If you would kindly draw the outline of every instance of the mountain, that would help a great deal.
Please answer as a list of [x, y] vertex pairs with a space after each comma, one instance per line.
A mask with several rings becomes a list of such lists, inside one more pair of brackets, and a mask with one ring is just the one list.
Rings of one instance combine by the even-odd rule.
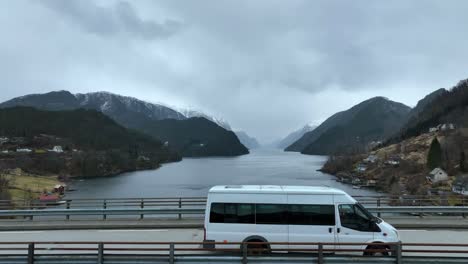
[[180, 153], [185, 157], [214, 156], [235, 156], [249, 153], [248, 149], [242, 144], [234, 133], [225, 129], [205, 118], [201, 117], [195, 117], [184, 120], [166, 119], [149, 123], [141, 130], [147, 134], [157, 135], [156, 137], [167, 143], [170, 148], [175, 150]]
[[320, 155], [354, 151], [359, 151], [370, 142], [376, 140], [381, 140], [393, 134], [400, 129], [406, 120], [411, 108], [403, 104], [391, 101], [383, 97], [375, 97], [360, 103], [345, 111], [337, 113], [330, 117], [314, 130], [307, 133], [301, 138], [286, 149], [288, 151], [300, 151], [304, 154], [315, 154]]
[[202, 117], [207, 119], [211, 121], [228, 130], [232, 131], [232, 130], [228, 122], [223, 119], [214, 117], [199, 111], [193, 110], [184, 109], [179, 111], [187, 118], [198, 117]]
[[[196, 153], [195, 149], [187, 152], [181, 148], [175, 147], [174, 150], [181, 151], [182, 155], [186, 154], [190, 156], [203, 156], [203, 153], [212, 156], [218, 155], [223, 156], [239, 155], [246, 154], [245, 147], [237, 140], [228, 140], [229, 143], [224, 143], [217, 138], [209, 138], [223, 134], [219, 131], [223, 130], [224, 135], [234, 135], [228, 131], [220, 127], [213, 122], [208, 120], [201, 122], [192, 122], [183, 114], [173, 109], [162, 105], [149, 103], [132, 97], [128, 97], [105, 92], [99, 92], [83, 94], [73, 94], [67, 91], [57, 91], [43, 94], [35, 94], [18, 97], [0, 104], [0, 108], [16, 106], [28, 106], [46, 110], [67, 110], [80, 108], [97, 110], [110, 117], [124, 127], [141, 131], [147, 134], [163, 141], [167, 141], [167, 135], [171, 133], [178, 136], [170, 136], [171, 147], [178, 146], [182, 144], [186, 144], [187, 138], [193, 141], [205, 141], [209, 140], [212, 144], [218, 143], [222, 146], [227, 146], [226, 150], [220, 147], [210, 146], [210, 151], [199, 149], [200, 153]], [[170, 122], [158, 122], [166, 119], [179, 120], [178, 125], [174, 125]], [[184, 129], [181, 131], [168, 131], [171, 129]], [[196, 125], [196, 129], [189, 126]], [[235, 150], [240, 150], [236, 154]], [[204, 131], [205, 135], [200, 134]]]
[[284, 149], [286, 148], [295, 142], [299, 139], [306, 133], [312, 131], [318, 126], [314, 126], [308, 124], [303, 127], [297, 130], [292, 132], [282, 139], [277, 142], [274, 143], [275, 148]]
[[[50, 173], [63, 173], [67, 175], [88, 176], [100, 176], [119, 173], [125, 171], [154, 168], [165, 162], [179, 160], [178, 155], [172, 152], [159, 141], [142, 133], [130, 130], [118, 124], [112, 119], [98, 111], [84, 109], [47, 111], [29, 107], [13, 107], [0, 109], [0, 136], [11, 138], [20, 138], [3, 144], [2, 148], [13, 149], [26, 147], [40, 151], [29, 157], [22, 159], [14, 158], [13, 162], [21, 163], [17, 166], [23, 169], [45, 170]], [[63, 147], [65, 151], [64, 155], [51, 157], [44, 149], [51, 149], [55, 144]], [[31, 161], [23, 161], [29, 158]]]
[[[431, 94], [422, 100], [423, 104], [418, 110], [418, 114], [411, 117], [396, 136], [389, 140], [389, 143], [396, 142], [427, 132], [429, 128], [434, 127], [440, 124], [448, 123], [452, 123], [457, 127], [468, 127], [468, 79], [462, 80], [448, 91], [444, 89]], [[426, 98], [431, 98], [431, 100], [426, 100]]]
[[437, 98], [449, 92], [444, 88], [441, 88], [427, 95], [422, 99], [418, 101], [417, 105], [410, 111], [408, 119], [415, 118], [424, 110], [424, 108]]
[[249, 136], [246, 132], [242, 131], [235, 131], [234, 133], [236, 134], [239, 139], [241, 143], [249, 149], [255, 149], [260, 147], [260, 145], [256, 138]]
[[73, 94], [67, 91], [55, 91], [43, 94], [33, 94], [15, 98], [0, 104], [0, 108], [16, 106], [28, 106], [46, 110], [68, 110], [80, 108], [93, 109], [102, 112], [123, 125], [129, 127], [134, 123], [141, 119], [154, 121], [171, 118], [174, 119], [186, 119], [184, 115], [170, 108], [161, 105], [149, 103], [135, 98], [118, 95], [106, 92], [99, 92], [83, 94]]

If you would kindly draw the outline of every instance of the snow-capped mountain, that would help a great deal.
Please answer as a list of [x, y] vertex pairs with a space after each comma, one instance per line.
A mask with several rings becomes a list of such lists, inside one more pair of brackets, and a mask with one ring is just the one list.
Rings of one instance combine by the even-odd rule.
[[221, 118], [217, 118], [204, 113], [196, 110], [186, 109], [180, 109], [179, 112], [181, 112], [186, 118], [199, 117], [203, 117], [217, 124], [227, 130], [233, 131], [232, 130], [232, 129], [230, 125], [229, 125], [227, 121]]
[[278, 141], [275, 145], [276, 148], [284, 149], [302, 137], [304, 134], [313, 130], [318, 126], [315, 125], [308, 124], [303, 127], [297, 130], [292, 132], [289, 134], [284, 138]]
[[50, 93], [40, 94], [31, 94], [15, 98], [0, 104], [0, 107], [23, 106], [29, 106], [49, 110], [64, 110], [82, 108], [98, 110], [119, 121], [119, 115], [128, 115], [128, 113], [140, 114], [152, 120], [173, 119], [185, 119], [184, 115], [168, 107], [158, 104], [149, 103], [132, 97], [118, 95], [107, 92], [98, 92], [82, 94], [73, 94], [67, 91], [55, 91]]
[[73, 94], [67, 91], [58, 91], [42, 94], [33, 94], [15, 98], [0, 104], [0, 108], [20, 106], [27, 106], [40, 109], [57, 111], [64, 110], [69, 110], [81, 108], [99, 111], [105, 114], [124, 127], [140, 131], [167, 143], [169, 147], [175, 150], [183, 156], [230, 156], [247, 154], [248, 150], [239, 141], [226, 122], [195, 111], [184, 114], [167, 106], [147, 102], [131, 97], [114, 94], [107, 92], [98, 92], [82, 94]]
[[99, 110], [106, 114], [113, 116], [115, 114], [122, 111], [130, 111], [142, 114], [152, 120], [173, 119], [179, 119], [177, 120], [185, 119], [185, 116], [175, 110], [160, 104], [156, 104], [147, 102], [131, 97], [114, 94], [107, 92], [93, 92], [95, 93], [79, 94], [75, 94], [75, 96], [79, 102], [80, 107]]

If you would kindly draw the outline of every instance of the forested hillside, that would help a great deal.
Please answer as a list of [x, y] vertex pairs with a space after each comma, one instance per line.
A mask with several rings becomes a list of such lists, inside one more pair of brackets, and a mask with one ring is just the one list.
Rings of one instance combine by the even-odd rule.
[[411, 117], [401, 131], [388, 142], [392, 143], [397, 142], [426, 132], [430, 129], [429, 128], [437, 126], [438, 124], [451, 123], [455, 124], [458, 127], [468, 127], [468, 79], [459, 82], [458, 84], [448, 91], [438, 93], [430, 102], [426, 104], [418, 114]]
[[[66, 111], [45, 111], [27, 107], [15, 107], [11, 108], [0, 109], [0, 136], [9, 139], [2, 143], [1, 148], [5, 152], [1, 157], [1, 168], [20, 168], [38, 173], [52, 173], [73, 176], [102, 176], [116, 174], [125, 171], [147, 168], [154, 168], [165, 162], [179, 160], [180, 158], [163, 146], [161, 142], [141, 133], [124, 128], [108, 117], [98, 111], [81, 109]], [[49, 151], [57, 144], [65, 151], [58, 153]], [[30, 149], [32, 151], [28, 154], [19, 153], [18, 149]]]

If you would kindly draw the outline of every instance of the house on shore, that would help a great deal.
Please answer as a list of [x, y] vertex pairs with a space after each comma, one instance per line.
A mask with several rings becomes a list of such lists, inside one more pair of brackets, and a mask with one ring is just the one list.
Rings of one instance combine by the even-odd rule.
[[17, 147], [16, 152], [21, 153], [28, 153], [32, 152], [32, 150], [28, 148], [18, 148]]
[[357, 172], [365, 172], [367, 170], [367, 166], [364, 164], [358, 164], [355, 169]]
[[62, 153], [64, 152], [62, 147], [60, 146], [55, 146], [49, 151], [58, 153]]
[[374, 163], [378, 161], [378, 159], [377, 155], [372, 154], [371, 153], [368, 157], [363, 160], [363, 162], [368, 163]]
[[432, 170], [426, 178], [432, 183], [434, 183], [443, 182], [449, 180], [448, 175], [445, 171], [440, 168], [436, 168]]
[[455, 125], [452, 123], [443, 123], [445, 124], [440, 124], [435, 127], [428, 128], [430, 133], [434, 132], [443, 131], [453, 130], [455, 129]]
[[9, 142], [9, 138], [7, 137], [0, 137], [0, 144], [6, 143]]
[[463, 175], [457, 176], [453, 184], [452, 185], [452, 192], [457, 193], [463, 195], [468, 195], [468, 174]]

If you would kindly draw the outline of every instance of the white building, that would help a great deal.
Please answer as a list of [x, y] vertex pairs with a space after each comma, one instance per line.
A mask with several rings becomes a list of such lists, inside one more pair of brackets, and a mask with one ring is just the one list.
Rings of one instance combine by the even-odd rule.
[[27, 148], [20, 148], [16, 149], [16, 152], [23, 153], [28, 153], [32, 152], [32, 150]]
[[463, 195], [468, 195], [468, 175], [458, 176], [457, 178], [452, 186], [452, 190], [455, 194], [456, 193]]
[[443, 181], [447, 181], [448, 179], [448, 175], [445, 171], [440, 168], [434, 168], [429, 174], [427, 178], [427, 179], [433, 183], [441, 182]]
[[363, 161], [367, 163], [375, 163], [378, 159], [378, 157], [376, 155], [372, 154], [370, 155], [366, 158]]
[[63, 153], [64, 152], [61, 146], [54, 146], [52, 150], [50, 151], [58, 153]]

